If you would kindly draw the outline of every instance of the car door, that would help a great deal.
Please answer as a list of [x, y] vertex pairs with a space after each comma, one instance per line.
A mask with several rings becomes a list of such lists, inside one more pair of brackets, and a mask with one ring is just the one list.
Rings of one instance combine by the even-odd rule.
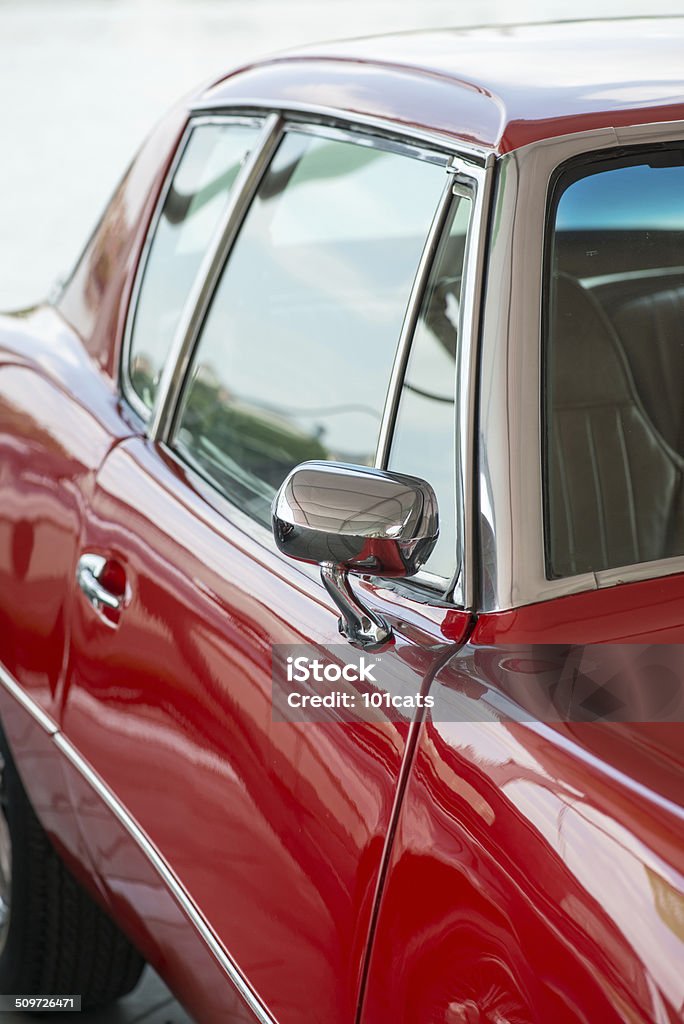
[[46, 303], [1, 317], [0, 331], [0, 673], [3, 726], [22, 765], [35, 764], [35, 770], [27, 772], [32, 802], [53, 839], [80, 860], [81, 845], [76, 826], [63, 810], [67, 806], [58, 757], [49, 738], [59, 719], [69, 638], [69, 593], [75, 570], [84, 502], [106, 451], [131, 432], [130, 415], [119, 408], [119, 396], [101, 354], [106, 345], [111, 349], [121, 291], [126, 288], [128, 261], [140, 226], [149, 220], [164, 173], [165, 159], [174, 151], [185, 120], [175, 110], [158, 124], [119, 186], [72, 279], [89, 277], [78, 310]]
[[[530, 148], [510, 159], [498, 198], [503, 211], [515, 186], [519, 205], [491, 259], [504, 284], [511, 278], [511, 307], [499, 308], [500, 291], [490, 292], [492, 314], [509, 332], [508, 364], [501, 357], [503, 337], [485, 334], [481, 388], [481, 520], [484, 566], [480, 617], [467, 643], [437, 675], [430, 691], [436, 702], [419, 742], [397, 830], [374, 946], [363, 1021], [430, 1021], [659, 1021], [680, 1020], [684, 1001], [684, 868], [683, 757], [684, 580], [681, 343], [684, 172], [680, 126], [668, 136], [663, 126], [619, 139], [590, 136]], [[508, 418], [501, 415], [500, 388], [508, 392]], [[511, 464], [501, 462], [503, 423]], [[417, 889], [424, 895], [420, 905], [409, 898]]]
[[[394, 636], [385, 656], [409, 695], [417, 696], [466, 635], [471, 617], [449, 598], [462, 563], [457, 524], [463, 517], [456, 405], [457, 373], [466, 379], [477, 290], [460, 285], [466, 252], [474, 259], [484, 200], [481, 169], [451, 162], [440, 152], [365, 134], [271, 117], [241, 172], [242, 193], [213, 237], [161, 377], [146, 333], [131, 333], [124, 375], [139, 410], [150, 417], [147, 433], [120, 443], [99, 468], [81, 539], [82, 592], [74, 594], [67, 694], [62, 721], [65, 751], [74, 766], [73, 796], [95, 864], [131, 931], [151, 938], [176, 987], [201, 1019], [217, 1019], [234, 985], [257, 1020], [353, 1022], [377, 894], [420, 713], [382, 714], [358, 723], [274, 721], [271, 697], [273, 644], [297, 644], [325, 652], [339, 643], [338, 614], [314, 570], [298, 568], [276, 550], [268, 526], [272, 496], [289, 469], [310, 458], [382, 465], [427, 477], [437, 491], [442, 519], [440, 542], [416, 584], [392, 587], [367, 578], [354, 585], [391, 625]], [[206, 942], [206, 960], [178, 956], [179, 938], [140, 895], [150, 892], [149, 863], [172, 892], [188, 923]], [[143, 274], [139, 301], [150, 302]], [[226, 987], [215, 984], [218, 962]]]

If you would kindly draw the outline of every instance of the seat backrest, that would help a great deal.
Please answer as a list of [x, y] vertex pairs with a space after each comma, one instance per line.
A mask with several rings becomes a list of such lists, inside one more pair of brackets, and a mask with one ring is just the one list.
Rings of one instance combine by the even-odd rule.
[[634, 379], [638, 384], [639, 395], [649, 417], [666, 442], [680, 455], [684, 455], [684, 286], [661, 289], [655, 293], [634, 298], [624, 303], [611, 315], [626, 354]]
[[548, 550], [550, 575], [563, 576], [653, 560], [684, 552], [681, 506], [682, 462], [663, 440], [646, 413], [639, 398], [618, 337], [596, 300], [574, 279], [562, 274], [556, 277], [547, 354], [548, 504]]

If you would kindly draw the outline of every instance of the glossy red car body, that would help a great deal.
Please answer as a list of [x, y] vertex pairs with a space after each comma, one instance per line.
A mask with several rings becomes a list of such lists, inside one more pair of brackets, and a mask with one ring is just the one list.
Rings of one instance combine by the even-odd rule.
[[[138, 155], [57, 303], [4, 319], [0, 335], [0, 641], [2, 717], [32, 801], [56, 845], [199, 1021], [274, 1019], [282, 1024], [454, 1024], [582, 1021], [590, 1024], [684, 1019], [684, 886], [681, 725], [388, 721], [346, 726], [276, 723], [271, 720], [271, 644], [338, 642], [336, 610], [316, 579], [249, 535], [170, 453], [152, 443], [119, 391], [121, 344], [135, 272], [158, 195], [195, 98], [168, 115]], [[684, 120], [681, 24], [652, 21], [409, 35], [319, 48], [241, 69], [209, 88], [201, 99], [221, 107], [260, 105], [369, 119], [407, 134], [435, 132], [493, 152], [494, 160], [519, 148], [583, 131]], [[393, 656], [413, 668], [416, 689], [462, 687], [458, 655], [480, 659], [480, 684], [501, 683], [485, 654], [495, 644], [684, 643], [684, 575], [671, 575], [492, 612], [427, 604], [368, 580], [359, 586], [395, 628]], [[73, 572], [84, 550], [97, 550], [125, 568], [127, 601], [110, 629], [77, 595]]]

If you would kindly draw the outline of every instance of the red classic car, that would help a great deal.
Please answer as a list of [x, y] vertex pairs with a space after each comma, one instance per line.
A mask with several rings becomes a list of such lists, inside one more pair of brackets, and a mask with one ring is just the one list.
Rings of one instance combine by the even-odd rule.
[[[0, 320], [0, 704], [4, 734], [0, 844], [0, 988], [5, 994], [80, 995], [83, 1007], [103, 1005], [133, 987], [147, 960], [199, 1021], [258, 1021], [262, 1024], [664, 1023], [684, 1020], [684, 838], [681, 688], [684, 629], [684, 23], [640, 20], [400, 35], [308, 49], [233, 71], [176, 108], [154, 131], [130, 167], [70, 278], [50, 302]], [[281, 696], [311, 651], [333, 661], [378, 655], [384, 676], [344, 675], [344, 693], [369, 711], [354, 718], [338, 706]]]

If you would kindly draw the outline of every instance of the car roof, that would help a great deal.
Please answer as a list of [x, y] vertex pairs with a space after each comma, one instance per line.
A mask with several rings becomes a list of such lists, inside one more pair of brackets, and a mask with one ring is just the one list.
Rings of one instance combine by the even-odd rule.
[[281, 106], [306, 107], [392, 121], [402, 125], [447, 135], [501, 154], [539, 140], [591, 129], [684, 119], [684, 18], [656, 17], [409, 32], [312, 46], [282, 54], [232, 73], [203, 95], [208, 104], [269, 100]]

